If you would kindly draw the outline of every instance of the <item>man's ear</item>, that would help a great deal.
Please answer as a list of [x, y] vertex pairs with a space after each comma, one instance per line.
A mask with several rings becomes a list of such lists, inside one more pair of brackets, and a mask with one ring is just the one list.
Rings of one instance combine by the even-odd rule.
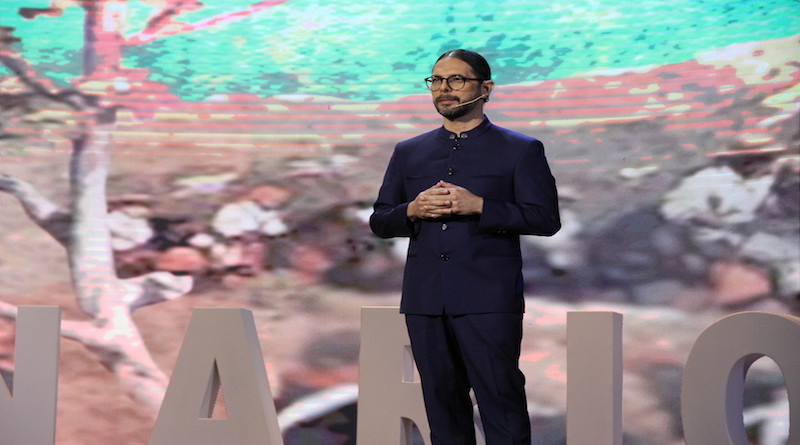
[[482, 85], [482, 90], [483, 88], [482, 94], [486, 96], [486, 98], [487, 102], [490, 95], [490, 94], [494, 87], [495, 86], [494, 81], [490, 80], [485, 80]]

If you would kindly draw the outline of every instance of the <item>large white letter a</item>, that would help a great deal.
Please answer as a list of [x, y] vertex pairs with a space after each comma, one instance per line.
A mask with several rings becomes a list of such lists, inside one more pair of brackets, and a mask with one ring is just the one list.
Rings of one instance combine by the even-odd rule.
[[[150, 445], [217, 445], [221, 444], [254, 445], [283, 445], [256, 330], [251, 312], [243, 309], [198, 308], [194, 311], [150, 441]], [[220, 384], [224, 389], [228, 419], [210, 419]]]

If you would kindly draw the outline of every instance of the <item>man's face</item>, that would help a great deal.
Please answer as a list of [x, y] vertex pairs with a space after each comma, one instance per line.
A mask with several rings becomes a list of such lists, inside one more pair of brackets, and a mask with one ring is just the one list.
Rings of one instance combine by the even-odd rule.
[[[481, 106], [483, 101], [477, 101], [468, 105], [462, 106], [457, 106], [461, 103], [469, 101], [483, 94], [482, 89], [482, 83], [479, 81], [467, 81], [462, 89], [455, 91], [451, 88], [448, 82], [443, 82], [440, 88], [432, 93], [433, 102], [438, 112], [447, 119], [453, 120], [459, 118], [468, 114], [477, 107]], [[459, 75], [466, 78], [475, 78], [477, 77], [470, 66], [465, 62], [456, 58], [450, 57], [441, 60], [435, 64], [431, 75], [443, 78], [447, 78], [454, 75]]]

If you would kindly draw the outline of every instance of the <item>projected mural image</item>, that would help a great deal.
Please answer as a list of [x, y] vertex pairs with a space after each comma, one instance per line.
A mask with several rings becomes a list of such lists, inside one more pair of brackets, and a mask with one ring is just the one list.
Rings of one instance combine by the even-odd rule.
[[[430, 5], [391, 1], [376, 5], [347, 1], [55, 1], [7, 0], [0, 7], [0, 306], [0, 370], [8, 385], [13, 381], [14, 320], [18, 304], [58, 305], [64, 310], [57, 444], [146, 444], [193, 307], [244, 307], [254, 311], [286, 444], [354, 444], [360, 308], [365, 305], [397, 305], [406, 246], [372, 237], [366, 221], [394, 143], [441, 125], [422, 81], [441, 52], [462, 46], [483, 53], [492, 65], [497, 86], [487, 109], [493, 123], [542, 139], [559, 188], [564, 229], [552, 238], [524, 238], [527, 304], [523, 359], [536, 444], [564, 444], [566, 311], [592, 308], [616, 310], [625, 314], [624, 419], [626, 444], [669, 445], [681, 443], [678, 397], [682, 367], [696, 335], [720, 317], [743, 309], [800, 314], [800, 62], [799, 5], [794, 1], [676, 3], [599, 1], [573, 5], [508, 0], [493, 3], [443, 1]], [[745, 420], [753, 444], [784, 444], [788, 435], [788, 402], [779, 370], [764, 358], [748, 373]], [[224, 399], [214, 416], [225, 417]]]

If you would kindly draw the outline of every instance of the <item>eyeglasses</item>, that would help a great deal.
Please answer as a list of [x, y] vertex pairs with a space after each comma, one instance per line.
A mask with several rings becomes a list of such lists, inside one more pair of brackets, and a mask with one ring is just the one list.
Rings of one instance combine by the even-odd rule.
[[458, 75], [453, 75], [446, 78], [438, 76], [434, 76], [426, 78], [425, 81], [428, 88], [432, 91], [438, 91], [442, 86], [444, 82], [447, 82], [449, 88], [455, 91], [460, 90], [465, 86], [467, 81], [485, 81], [485, 79], [475, 78], [468, 78]]

